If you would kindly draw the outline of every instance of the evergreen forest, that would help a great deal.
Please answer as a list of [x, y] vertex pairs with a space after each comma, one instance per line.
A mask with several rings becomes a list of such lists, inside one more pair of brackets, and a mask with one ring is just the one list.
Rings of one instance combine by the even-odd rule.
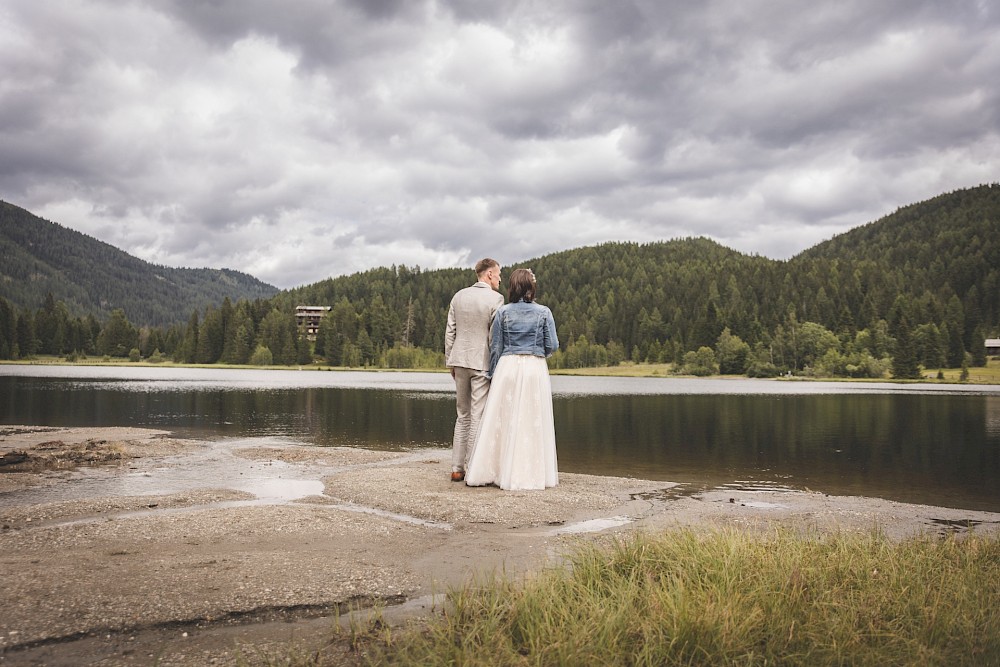
[[[637, 363], [670, 363], [677, 372], [696, 375], [735, 374], [765, 377], [783, 374], [878, 378], [914, 378], [935, 369], [986, 364], [985, 338], [1000, 336], [1000, 184], [991, 184], [944, 194], [849, 231], [783, 261], [739, 253], [702, 237], [644, 244], [617, 242], [554, 253], [504, 266], [505, 276], [515, 267], [532, 267], [539, 280], [538, 301], [552, 308], [562, 348], [550, 359], [550, 367], [566, 368]], [[50, 293], [38, 308], [20, 307], [0, 297], [0, 357], [11, 359], [39, 354], [116, 356], [195, 363], [312, 364], [398, 368], [443, 366], [444, 323], [452, 294], [476, 280], [470, 269], [427, 270], [401, 265], [332, 278], [267, 297], [230, 299], [190, 308], [185, 322], [162, 325], [119, 307], [102, 321], [92, 312], [83, 315]], [[307, 336], [293, 314], [297, 305], [328, 306], [316, 336]]]
[[89, 236], [35, 216], [22, 208], [0, 201], [0, 295], [16, 307], [33, 310], [45, 306], [50, 296], [64, 304], [70, 314], [77, 316], [93, 315], [101, 322], [107, 321], [114, 309], [123, 309], [131, 320], [145, 325], [160, 326], [186, 321], [191, 309], [220, 304], [226, 296], [233, 300], [263, 298], [273, 296], [279, 290], [247, 274], [232, 270], [176, 268], [154, 265]]

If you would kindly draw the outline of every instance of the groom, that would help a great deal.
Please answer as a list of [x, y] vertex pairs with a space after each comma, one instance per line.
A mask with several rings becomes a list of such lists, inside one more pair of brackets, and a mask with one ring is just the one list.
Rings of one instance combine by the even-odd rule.
[[490, 385], [486, 375], [489, 365], [489, 333], [494, 315], [504, 300], [498, 291], [502, 269], [496, 260], [485, 258], [477, 263], [475, 269], [478, 279], [476, 283], [457, 292], [450, 303], [445, 339], [445, 359], [456, 384], [456, 402], [457, 416], [454, 431], [451, 481], [458, 482], [464, 481], [467, 460], [475, 441]]

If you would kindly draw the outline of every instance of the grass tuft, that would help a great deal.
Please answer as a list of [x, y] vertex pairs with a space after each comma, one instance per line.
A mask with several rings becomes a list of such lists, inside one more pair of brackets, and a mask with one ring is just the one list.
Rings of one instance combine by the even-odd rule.
[[376, 641], [367, 652], [371, 664], [460, 665], [762, 665], [785, 664], [834, 665], [979, 665], [1000, 664], [1000, 537], [975, 536], [938, 538], [927, 535], [896, 543], [879, 533], [804, 536], [783, 530], [763, 535], [732, 530], [703, 533], [688, 529], [657, 535], [633, 534], [602, 545], [582, 545], [570, 558], [569, 566], [545, 571], [519, 583], [500, 576], [451, 593], [451, 609], [428, 626], [393, 633], [391, 642]]

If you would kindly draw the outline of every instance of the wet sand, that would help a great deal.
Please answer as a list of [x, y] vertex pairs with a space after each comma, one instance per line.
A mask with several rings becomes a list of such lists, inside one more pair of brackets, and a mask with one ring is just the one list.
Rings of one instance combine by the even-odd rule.
[[[161, 430], [0, 427], [0, 561], [5, 582], [0, 588], [0, 665], [230, 665], [287, 650], [289, 641], [309, 652], [325, 645], [335, 623], [353, 608], [383, 607], [390, 623], [440, 609], [446, 591], [497, 571], [517, 576], [556, 564], [576, 544], [634, 530], [658, 531], [680, 526], [766, 530], [778, 525], [806, 531], [871, 530], [874, 526], [899, 539], [919, 532], [1000, 531], [1000, 514], [792, 491], [696, 490], [672, 483], [561, 473], [559, 487], [539, 492], [509, 492], [449, 482], [450, 451], [383, 452], [307, 446], [285, 440], [261, 438], [207, 442], [178, 439]], [[346, 665], [357, 661], [344, 644], [323, 649]]]

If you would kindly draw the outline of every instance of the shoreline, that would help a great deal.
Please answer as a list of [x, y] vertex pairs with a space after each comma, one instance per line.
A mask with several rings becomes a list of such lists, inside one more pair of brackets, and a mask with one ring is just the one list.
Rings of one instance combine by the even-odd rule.
[[385, 607], [387, 614], [425, 614], [438, 607], [443, 592], [495, 571], [517, 576], [559, 564], [575, 544], [635, 531], [656, 532], [678, 527], [764, 531], [780, 526], [807, 533], [880, 529], [894, 539], [925, 533], [1000, 532], [1000, 514], [801, 491], [688, 491], [671, 482], [560, 473], [560, 486], [545, 491], [510, 492], [451, 483], [449, 450], [390, 452], [308, 446], [259, 438], [220, 442], [179, 439], [164, 431], [133, 428], [67, 428], [0, 426], [0, 456], [22, 451], [27, 458], [0, 467], [0, 557], [7, 578], [0, 590], [0, 664], [80, 664], [81, 659], [115, 665], [150, 664], [154, 658], [162, 665], [236, 664], [239, 656], [295, 641], [310, 645], [328, 640], [333, 624], [351, 608]]
[[[927, 375], [917, 379], [873, 378], [860, 378], [829, 376], [780, 376], [768, 378], [750, 378], [745, 375], [721, 375], [699, 376], [675, 374], [670, 370], [673, 364], [651, 364], [626, 362], [618, 366], [590, 367], [571, 369], [549, 369], [551, 375], [587, 377], [664, 378], [699, 380], [709, 379], [726, 380], [768, 380], [782, 382], [820, 382], [885, 383], [905, 385], [919, 385], [1000, 386], [1000, 358], [988, 358], [986, 367], [971, 367], [969, 379], [962, 382], [959, 378], [961, 368], [942, 369], [946, 378], [940, 379]], [[118, 358], [106, 361], [97, 358], [70, 362], [61, 357], [37, 357], [29, 360], [0, 360], [0, 365], [161, 368], [188, 368], [232, 370], [236, 369], [257, 370], [286, 370], [332, 372], [358, 372], [447, 373], [448, 369], [443, 367], [417, 368], [344, 367], [315, 364], [280, 366], [274, 365], [266, 366], [222, 364], [189, 364], [166, 361], [157, 363], [146, 361], [133, 362]], [[922, 371], [926, 373], [936, 373], [936, 369]]]

